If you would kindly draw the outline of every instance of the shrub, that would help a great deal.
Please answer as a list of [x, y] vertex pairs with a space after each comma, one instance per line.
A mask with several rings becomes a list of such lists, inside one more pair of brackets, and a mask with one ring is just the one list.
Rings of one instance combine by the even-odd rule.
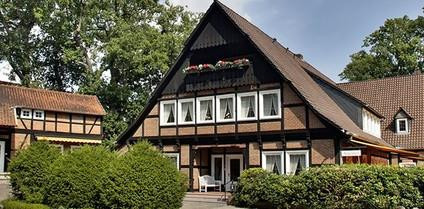
[[0, 203], [3, 205], [4, 209], [50, 209], [48, 206], [40, 204], [36, 204], [26, 203], [21, 201], [15, 200], [5, 200]]
[[67, 208], [99, 208], [101, 205], [101, 193], [103, 193], [110, 188], [103, 187], [105, 182], [109, 177], [109, 172], [111, 169], [112, 163], [117, 157], [115, 154], [103, 147], [84, 146], [83, 148], [64, 155], [54, 162], [49, 169], [48, 180], [46, 187], [46, 203], [52, 207], [57, 208], [61, 206]]
[[235, 203], [240, 206], [257, 207], [266, 202], [268, 208], [395, 208], [398, 206], [403, 206], [407, 208], [418, 207], [423, 207], [423, 197], [422, 192], [424, 169], [407, 169], [383, 166], [351, 165], [349, 166], [327, 166], [309, 169], [297, 176], [280, 176], [256, 169], [252, 169], [244, 172], [241, 177], [239, 185], [234, 196]]
[[25, 200], [30, 203], [41, 203], [45, 195], [44, 185], [46, 182], [46, 171], [51, 164], [60, 156], [60, 152], [55, 148], [50, 146], [46, 143], [40, 142], [35, 142], [26, 149], [19, 151], [9, 164], [9, 171], [11, 172], [10, 179], [14, 196], [20, 199]]
[[110, 172], [110, 177], [104, 187], [109, 189], [104, 192], [101, 198], [104, 202], [103, 205], [108, 208], [180, 208], [182, 205], [182, 200], [187, 189], [186, 184], [186, 178], [182, 178], [174, 164], [146, 142], [141, 142], [132, 147], [130, 151], [118, 159], [114, 164], [113, 168]]

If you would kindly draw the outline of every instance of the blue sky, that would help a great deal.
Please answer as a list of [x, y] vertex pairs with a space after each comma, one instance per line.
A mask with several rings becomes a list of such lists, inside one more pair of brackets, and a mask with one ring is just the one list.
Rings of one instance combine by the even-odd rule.
[[[348, 56], [361, 49], [363, 38], [383, 25], [387, 18], [401, 17], [406, 14], [411, 18], [415, 18], [419, 15], [423, 15], [422, 8], [424, 5], [424, 1], [412, 0], [353, 0], [349, 1], [345, 0], [220, 0], [225, 4], [251, 21], [269, 35], [276, 38], [279, 42], [293, 51], [304, 55], [304, 59], [335, 81], [340, 81], [339, 74], [350, 60]], [[198, 0], [175, 0], [172, 2], [183, 5], [187, 5], [190, 10], [197, 11], [205, 11], [209, 6], [212, 1]]]
[[[359, 50], [362, 44], [364, 37], [374, 31], [383, 24], [387, 18], [402, 17], [404, 15], [414, 18], [423, 14], [422, 9], [424, 2], [415, 0], [301, 0], [220, 0], [225, 4], [258, 26], [271, 36], [275, 38], [286, 47], [288, 47], [294, 52], [303, 54], [306, 60], [332, 79], [336, 81], [340, 81], [338, 75], [343, 69], [349, 61], [349, 55]], [[205, 12], [213, 0], [170, 0], [175, 4], [186, 5], [188, 9], [197, 12]], [[6, 80], [5, 74], [9, 70], [0, 64], [0, 80]]]

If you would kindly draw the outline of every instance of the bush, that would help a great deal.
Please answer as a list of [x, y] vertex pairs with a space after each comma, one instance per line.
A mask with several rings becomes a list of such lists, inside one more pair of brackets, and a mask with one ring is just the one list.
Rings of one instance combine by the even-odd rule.
[[407, 169], [383, 166], [351, 165], [349, 166], [332, 166], [312, 168], [304, 172], [297, 176], [277, 176], [268, 172], [255, 169], [245, 171], [242, 175], [234, 197], [235, 204], [239, 206], [260, 207], [265, 204], [268, 208], [394, 208], [398, 206], [403, 206], [407, 208], [418, 207], [423, 207], [423, 199], [422, 186], [424, 182], [424, 169]]
[[186, 178], [183, 178], [176, 168], [174, 164], [146, 142], [141, 142], [132, 147], [130, 151], [121, 157], [114, 163], [113, 168], [110, 173], [110, 177], [104, 187], [109, 189], [102, 193], [101, 199], [105, 201], [103, 205], [108, 208], [180, 208], [182, 205], [182, 200], [187, 189], [186, 182]]
[[48, 206], [40, 204], [35, 204], [27, 203], [16, 200], [5, 200], [0, 203], [3, 205], [4, 209], [50, 209]]
[[55, 148], [50, 146], [46, 143], [40, 142], [35, 142], [25, 150], [19, 151], [9, 164], [9, 171], [11, 172], [10, 179], [14, 196], [20, 199], [25, 200], [30, 203], [42, 203], [45, 196], [44, 184], [46, 183], [46, 175], [48, 167], [60, 156], [60, 152]]
[[46, 186], [46, 203], [52, 207], [57, 208], [61, 206], [67, 208], [100, 208], [102, 201], [100, 198], [102, 193], [106, 192], [110, 188], [104, 187], [104, 183], [109, 177], [109, 173], [111, 169], [112, 163], [117, 157], [116, 155], [103, 147], [84, 146], [83, 148], [64, 155], [54, 162], [49, 169], [48, 177], [48, 183]]

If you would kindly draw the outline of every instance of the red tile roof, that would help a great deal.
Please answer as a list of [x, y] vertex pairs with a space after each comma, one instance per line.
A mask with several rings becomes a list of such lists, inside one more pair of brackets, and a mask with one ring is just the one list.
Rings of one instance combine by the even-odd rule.
[[[382, 131], [382, 138], [396, 147], [407, 149], [424, 149], [424, 75], [420, 74], [405, 76], [358, 82], [342, 83], [338, 84], [339, 87], [371, 106], [384, 116], [385, 118], [381, 125]], [[411, 126], [410, 134], [404, 135], [395, 134], [395, 126], [394, 117], [401, 107], [405, 111], [413, 118]]]
[[93, 115], [104, 115], [106, 114], [101, 104], [96, 96], [85, 95], [48, 90], [22, 87], [22, 86], [6, 84], [0, 84], [0, 125], [16, 125], [14, 121], [15, 116], [11, 108], [18, 107], [59, 112], [63, 112]]

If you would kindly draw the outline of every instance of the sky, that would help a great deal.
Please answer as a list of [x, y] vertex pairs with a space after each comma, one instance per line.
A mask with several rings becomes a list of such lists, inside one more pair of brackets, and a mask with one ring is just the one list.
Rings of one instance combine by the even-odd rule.
[[[280, 43], [294, 52], [303, 54], [304, 59], [335, 81], [340, 81], [339, 74], [350, 60], [349, 56], [360, 50], [365, 37], [380, 27], [387, 18], [401, 17], [407, 15], [411, 18], [415, 18], [419, 15], [423, 15], [424, 1], [413, 0], [302, 0], [220, 0], [225, 4], [256, 25], [269, 35], [276, 38]], [[190, 10], [196, 12], [206, 12], [213, 0], [171, 0], [172, 3], [186, 6]], [[0, 80], [6, 80], [8, 70], [6, 64], [0, 64]]]

